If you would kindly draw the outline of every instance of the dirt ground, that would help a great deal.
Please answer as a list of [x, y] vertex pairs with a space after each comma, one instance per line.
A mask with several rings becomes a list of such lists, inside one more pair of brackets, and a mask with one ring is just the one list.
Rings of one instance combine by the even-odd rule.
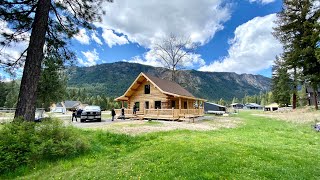
[[272, 118], [282, 120], [289, 122], [298, 123], [303, 123], [320, 122], [320, 111], [316, 111], [313, 109], [309, 107], [305, 108], [301, 108], [294, 110], [279, 111], [269, 112], [263, 112], [253, 115], [269, 117]]
[[[235, 116], [231, 117], [217, 116], [206, 116], [196, 119], [194, 123], [187, 121], [182, 122], [172, 121], [158, 121], [154, 120], [150, 122], [147, 120], [119, 120], [111, 121], [110, 113], [106, 112], [106, 113], [102, 115], [102, 122], [90, 122], [80, 123], [80, 119], [77, 121], [71, 121], [72, 113], [63, 114], [53, 113], [46, 113], [45, 117], [53, 117], [58, 118], [64, 121], [66, 125], [71, 125], [79, 128], [88, 129], [104, 130], [116, 133], [121, 133], [133, 135], [137, 135], [147, 133], [163, 131], [180, 130], [208, 131], [212, 130], [216, 130], [222, 128], [234, 128], [240, 125], [243, 121], [239, 118]], [[12, 120], [13, 116], [7, 115], [0, 118], [3, 122]]]
[[164, 131], [179, 130], [188, 130], [203, 131], [216, 130], [222, 128], [234, 128], [242, 123], [241, 119], [236, 117], [223, 117], [211, 116], [207, 116], [198, 119], [194, 122], [189, 122], [183, 121], [185, 122], [169, 121], [160, 121], [152, 120], [154, 121], [142, 120], [117, 120], [113, 122], [110, 120], [104, 120], [101, 122], [89, 122], [83, 123], [75, 122], [69, 123], [75, 126], [80, 128], [91, 129], [99, 129], [108, 131], [116, 133], [122, 133], [126, 134], [135, 135], [154, 132]]

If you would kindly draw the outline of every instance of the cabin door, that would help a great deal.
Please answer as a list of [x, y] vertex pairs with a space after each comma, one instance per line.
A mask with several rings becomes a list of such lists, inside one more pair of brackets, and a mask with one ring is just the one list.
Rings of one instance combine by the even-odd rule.
[[187, 109], [188, 107], [187, 103], [189, 102], [185, 101], [184, 104], [184, 109]]
[[149, 101], [146, 101], [145, 104], [145, 109], [149, 109]]

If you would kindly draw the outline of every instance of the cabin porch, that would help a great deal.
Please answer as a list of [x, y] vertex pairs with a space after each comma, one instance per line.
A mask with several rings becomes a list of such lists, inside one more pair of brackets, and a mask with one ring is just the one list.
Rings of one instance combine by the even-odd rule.
[[[130, 99], [122, 99], [122, 107], [124, 108], [125, 118], [136, 119], [150, 119], [171, 120], [183, 120], [195, 118], [201, 116], [203, 116], [204, 112], [204, 104], [203, 100], [198, 99], [176, 98], [171, 97], [164, 101], [147, 101], [130, 103]], [[118, 118], [121, 114], [121, 109], [115, 109]], [[136, 114], [133, 114], [133, 107], [134, 103], [137, 107]], [[126, 105], [129, 108], [125, 108], [125, 103]]]
[[[203, 116], [204, 111], [202, 107], [199, 109], [151, 109], [146, 109], [143, 111], [137, 111], [136, 114], [133, 114], [133, 110], [129, 109], [124, 109], [125, 117], [125, 118], [130, 119], [150, 119], [169, 120], [175, 120], [193, 118]], [[115, 109], [116, 114], [120, 119], [121, 113], [121, 109]]]

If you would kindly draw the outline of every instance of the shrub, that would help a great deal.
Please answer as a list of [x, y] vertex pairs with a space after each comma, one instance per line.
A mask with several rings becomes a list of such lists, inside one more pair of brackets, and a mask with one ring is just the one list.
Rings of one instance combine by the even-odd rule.
[[17, 119], [11, 123], [5, 124], [1, 130], [0, 128], [0, 173], [11, 170], [13, 170], [22, 165], [28, 165], [40, 160], [54, 160], [58, 158], [75, 156], [89, 149], [89, 144], [87, 139], [79, 133], [80, 130], [70, 126], [65, 126], [62, 121], [48, 118], [41, 123], [27, 122], [21, 119]]

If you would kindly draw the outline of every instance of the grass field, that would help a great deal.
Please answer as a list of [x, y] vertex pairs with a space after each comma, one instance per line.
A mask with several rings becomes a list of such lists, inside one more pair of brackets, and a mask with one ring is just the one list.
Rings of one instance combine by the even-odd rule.
[[250, 112], [241, 112], [236, 118], [241, 118], [243, 122], [237, 128], [223, 128], [218, 130], [206, 131], [174, 130], [176, 131], [150, 133], [137, 136], [110, 133], [100, 130], [78, 130], [90, 137], [93, 148], [86, 154], [76, 158], [63, 159], [52, 162], [41, 162], [33, 167], [24, 167], [8, 174], [2, 175], [0, 179], [8, 179], [12, 178], [21, 179], [320, 179], [320, 172], [320, 133], [315, 132], [311, 127], [312, 122], [300, 123], [295, 123], [272, 119], [268, 117], [254, 115]]

